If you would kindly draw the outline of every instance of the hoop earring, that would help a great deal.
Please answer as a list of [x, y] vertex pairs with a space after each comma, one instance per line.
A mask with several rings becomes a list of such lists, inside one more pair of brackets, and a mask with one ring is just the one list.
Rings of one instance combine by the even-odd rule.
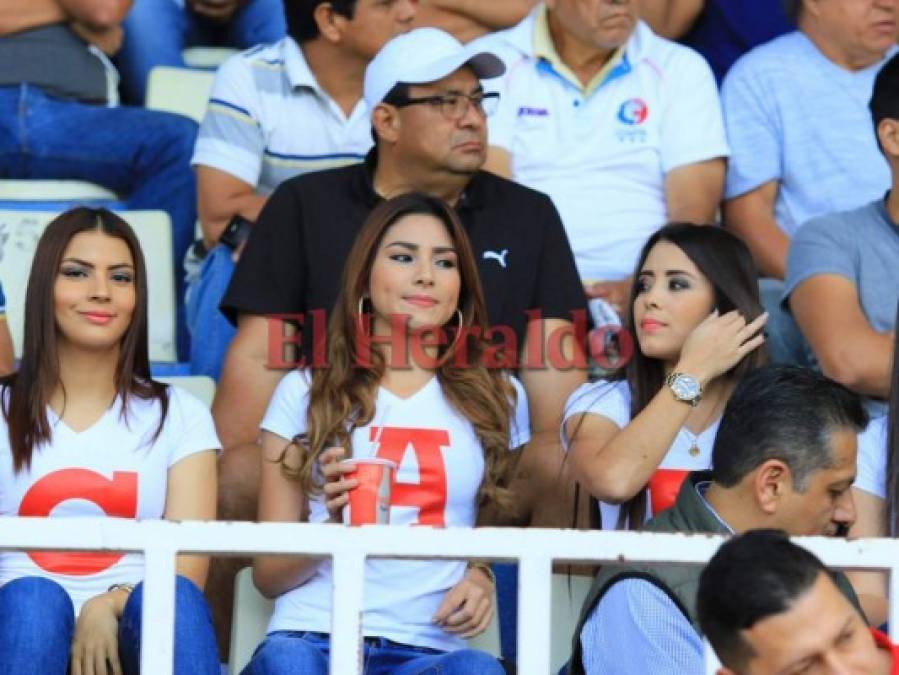
[[357, 308], [357, 315], [356, 317], [357, 327], [360, 334], [365, 334], [365, 327], [363, 319], [364, 301], [365, 300], [364, 296], [360, 296]]
[[458, 318], [457, 325], [457, 329], [456, 334], [453, 341], [448, 349], [447, 348], [446, 354], [452, 353], [456, 346], [462, 334], [464, 329], [463, 324], [464, 319], [461, 310], [457, 307], [455, 311]]

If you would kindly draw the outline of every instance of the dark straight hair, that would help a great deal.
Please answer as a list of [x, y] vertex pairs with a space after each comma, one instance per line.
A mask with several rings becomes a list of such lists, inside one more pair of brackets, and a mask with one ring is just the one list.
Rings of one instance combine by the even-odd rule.
[[147, 273], [142, 251], [132, 228], [121, 218], [108, 210], [78, 207], [61, 214], [48, 225], [38, 241], [28, 281], [26, 294], [23, 351], [18, 371], [0, 379], [0, 395], [16, 472], [30, 467], [34, 447], [51, 440], [52, 432], [46, 410], [52, 392], [59, 383], [60, 369], [57, 344], [58, 338], [55, 315], [54, 290], [64, 253], [72, 238], [82, 232], [96, 231], [124, 241], [129, 249], [134, 263], [136, 303], [130, 324], [121, 339], [114, 384], [125, 415], [129, 396], [159, 400], [162, 410], [156, 434], [160, 432], [168, 410], [167, 387], [151, 379], [148, 352]]
[[308, 42], [318, 37], [320, 33], [313, 14], [320, 4], [329, 4], [333, 11], [349, 19], [353, 17], [357, 0], [284, 0], [283, 4], [288, 34], [298, 43]]
[[724, 542], [701, 573], [697, 595], [697, 614], [700, 627], [724, 665], [731, 670], [742, 671], [756, 655], [752, 647], [743, 637], [743, 631], [750, 629], [759, 622], [786, 611], [815, 584], [822, 574], [830, 576], [821, 561], [805, 549], [791, 542], [785, 533], [772, 530], [752, 530]]
[[[639, 294], [639, 275], [651, 250], [659, 243], [666, 242], [677, 246], [693, 263], [714, 288], [714, 307], [721, 315], [737, 309], [749, 323], [764, 312], [759, 299], [757, 272], [749, 250], [739, 238], [719, 226], [684, 223], [672, 223], [660, 229], [644, 245], [635, 268], [634, 278], [623, 323], [631, 335], [636, 335], [633, 316], [633, 308]], [[638, 341], [634, 339], [635, 347], [632, 359], [613, 378], [627, 380], [631, 395], [631, 419], [637, 416], [663, 387], [665, 379], [664, 364], [659, 360], [648, 357], [642, 353]], [[636, 496], [622, 504], [618, 526], [622, 527], [627, 517], [631, 529], [641, 529], [646, 513], [646, 490], [642, 489]], [[767, 361], [767, 350], [762, 346], [745, 356], [728, 374], [738, 380]]]
[[[887, 445], [885, 449], [887, 456], [886, 504], [887, 510], [887, 532], [890, 537], [899, 537], [899, 480], [899, 340], [894, 339], [894, 346], [892, 370], [887, 437]], [[899, 329], [899, 304], [897, 304], [897, 313], [895, 327]]]
[[831, 437], [834, 431], [847, 430], [857, 434], [864, 430], [869, 421], [860, 396], [842, 385], [809, 368], [779, 364], [760, 368], [749, 374], [738, 383], [725, 408], [712, 450], [712, 480], [723, 488], [733, 487], [766, 461], [774, 459], [781, 461], [789, 468], [794, 489], [802, 493], [807, 487], [809, 477], [816, 471], [832, 466]]

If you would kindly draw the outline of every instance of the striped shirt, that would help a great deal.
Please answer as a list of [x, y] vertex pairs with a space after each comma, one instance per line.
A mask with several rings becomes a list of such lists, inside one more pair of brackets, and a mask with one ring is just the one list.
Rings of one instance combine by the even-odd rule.
[[349, 117], [318, 84], [296, 42], [290, 36], [270, 45], [261, 45], [232, 57], [221, 66], [217, 73], [206, 113], [203, 119], [191, 164], [208, 166], [225, 172], [255, 187], [258, 194], [269, 194], [285, 179], [298, 175], [359, 162], [372, 145], [370, 119], [367, 108], [361, 97]]

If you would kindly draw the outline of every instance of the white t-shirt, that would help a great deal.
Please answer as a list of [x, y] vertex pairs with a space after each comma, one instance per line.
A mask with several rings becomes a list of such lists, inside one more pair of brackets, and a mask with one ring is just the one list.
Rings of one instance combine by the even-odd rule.
[[[631, 398], [629, 386], [625, 380], [615, 381], [600, 380], [595, 382], [582, 385], [572, 393], [566, 404], [563, 423], [572, 417], [585, 413], [603, 416], [620, 428], [624, 428], [631, 420]], [[712, 451], [720, 421], [719, 417], [697, 436], [686, 430], [681, 428], [659, 466], [660, 470], [672, 470], [693, 471], [706, 470], [711, 467]], [[600, 502], [599, 505], [603, 529], [616, 529], [620, 511], [619, 505]], [[691, 455], [690, 450], [695, 442], [699, 452], [696, 456]], [[563, 436], [563, 447], [567, 448], [567, 441]], [[648, 506], [647, 517], [653, 516]], [[651, 504], [651, 495], [647, 504]]]
[[665, 174], [676, 168], [730, 154], [715, 79], [705, 60], [691, 49], [657, 36], [640, 21], [626, 44], [623, 59], [594, 91], [584, 92], [580, 83], [573, 82], [546, 59], [535, 56], [539, 30], [546, 31], [542, 4], [518, 26], [483, 39], [484, 46], [497, 52], [507, 64], [507, 71], [499, 85], [489, 81], [486, 86], [501, 93], [499, 108], [489, 119], [489, 144], [505, 149], [511, 156], [513, 179], [550, 196], [558, 210], [572, 246], [580, 276], [586, 280], [620, 280], [631, 274], [645, 240], [668, 221], [665, 188]]
[[872, 419], [866, 429], [858, 435], [857, 475], [853, 487], [866, 491], [882, 499], [886, 498], [887, 441], [888, 433], [886, 415]]
[[[429, 525], [441, 527], [474, 527], [477, 513], [476, 497], [484, 474], [483, 450], [470, 423], [446, 401], [436, 376], [414, 395], [403, 400], [381, 387], [378, 391], [375, 414], [371, 425], [353, 430], [352, 440], [355, 457], [366, 458], [375, 456], [397, 462], [399, 466], [391, 498], [390, 523], [398, 526]], [[465, 563], [449, 561], [407, 561], [378, 559], [366, 561], [364, 606], [362, 622], [364, 636], [380, 636], [396, 642], [448, 651], [465, 646], [461, 638], [445, 632], [430, 621], [448, 590], [463, 578]], [[278, 597], [268, 631], [289, 630], [331, 633], [332, 563], [324, 560], [306, 583]], [[295, 371], [282, 378], [260, 426], [286, 440], [306, 431], [309, 382], [307, 373]], [[515, 415], [511, 423], [510, 448], [518, 448], [530, 439], [526, 398], [520, 383], [513, 379], [517, 394]], [[310, 522], [322, 522], [329, 518], [321, 497], [310, 499]]]
[[[104, 516], [142, 520], [162, 518], [164, 512], [167, 488], [168, 469], [185, 457], [204, 451], [216, 451], [221, 448], [208, 407], [186, 391], [170, 386], [168, 414], [159, 437], [152, 442], [161, 411], [158, 401], [130, 397], [127, 418], [121, 416], [122, 406], [120, 398], [89, 428], [79, 433], [72, 430], [48, 408], [48, 417], [52, 430], [52, 441], [34, 448], [30, 468], [14, 474], [7, 422], [0, 414], [0, 516], [48, 516], [56, 518], [71, 518]], [[0, 556], [0, 585], [21, 577], [38, 576], [50, 578], [64, 587], [71, 597], [77, 615], [84, 601], [104, 592], [114, 583], [138, 583], [144, 578], [144, 558], [138, 554], [80, 552], [2, 552]]]

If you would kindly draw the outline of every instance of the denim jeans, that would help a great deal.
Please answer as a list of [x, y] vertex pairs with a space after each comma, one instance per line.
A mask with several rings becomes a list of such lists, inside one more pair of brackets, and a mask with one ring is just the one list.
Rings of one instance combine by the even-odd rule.
[[124, 43], [116, 58], [122, 79], [122, 86], [126, 101], [141, 106], [145, 101], [147, 78], [150, 71], [155, 66], [184, 67], [182, 49], [189, 46], [204, 45], [215, 45], [246, 49], [262, 43], [271, 43], [285, 37], [286, 29], [282, 0], [249, 0], [226, 22], [219, 22], [197, 15], [174, 0], [135, 0], [124, 22]]
[[193, 239], [197, 214], [195, 177], [190, 162], [197, 133], [197, 123], [181, 115], [130, 107], [109, 108], [50, 97], [39, 88], [26, 84], [0, 87], [0, 178], [29, 179], [66, 179], [91, 181], [126, 196], [125, 205], [127, 209], [162, 209], [170, 216], [173, 228], [173, 258], [179, 313], [178, 347], [181, 358], [187, 358], [187, 333], [183, 318], [184, 279], [181, 272], [184, 256]]
[[[66, 675], [75, 622], [73, 605], [66, 591], [54, 581], [40, 577], [23, 577], [0, 587], [0, 672], [21, 675]], [[200, 590], [186, 578], [178, 577], [176, 581], [176, 598], [174, 671], [176, 675], [221, 675], [210, 613]], [[137, 675], [139, 671], [140, 638], [143, 584], [139, 584], [129, 598], [119, 621], [118, 638], [119, 656], [125, 675]]]
[[228, 346], [237, 331], [219, 310], [219, 305], [228, 287], [234, 268], [230, 249], [220, 243], [212, 249], [201, 262], [196, 279], [189, 280], [186, 298], [186, 315], [188, 328], [192, 338], [190, 355], [191, 375], [206, 375], [218, 381], [224, 359]]
[[[421, 647], [399, 644], [383, 638], [366, 638], [363, 645], [364, 675], [504, 675], [504, 670], [497, 660], [488, 654], [469, 649], [447, 652]], [[306, 675], [328, 675], [329, 638], [327, 634], [308, 632], [276, 631], [266, 637], [241, 675], [292, 675], [297, 672]]]
[[775, 363], [814, 367], [816, 362], [809, 346], [790, 312], [782, 306], [781, 301], [784, 290], [783, 280], [762, 277], [759, 281], [760, 300], [769, 317], [765, 329], [767, 333], [766, 344], [770, 362]]

